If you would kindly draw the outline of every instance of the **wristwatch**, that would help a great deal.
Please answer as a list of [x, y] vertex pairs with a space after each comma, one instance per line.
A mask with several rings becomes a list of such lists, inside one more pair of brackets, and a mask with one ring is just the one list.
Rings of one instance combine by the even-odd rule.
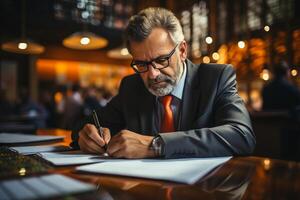
[[151, 145], [151, 149], [153, 149], [155, 153], [155, 156], [159, 157], [163, 156], [163, 152], [164, 144], [163, 140], [160, 136], [156, 136], [152, 141]]

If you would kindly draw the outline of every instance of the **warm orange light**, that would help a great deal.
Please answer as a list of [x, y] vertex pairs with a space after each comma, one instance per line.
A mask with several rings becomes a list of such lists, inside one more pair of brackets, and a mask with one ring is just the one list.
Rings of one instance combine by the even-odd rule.
[[203, 58], [203, 62], [206, 63], [210, 63], [210, 58], [208, 56], [204, 56]]
[[83, 50], [90, 50], [102, 48], [107, 46], [108, 45], [108, 41], [106, 38], [102, 37], [99, 36], [90, 32], [76, 32], [71, 35], [63, 40], [63, 44], [64, 46], [72, 49]]
[[122, 48], [120, 52], [121, 54], [121, 55], [125, 56], [129, 54], [128, 49], [126, 48]]
[[291, 73], [291, 75], [295, 77], [296, 75], [297, 77], [298, 73], [297, 69], [292, 69], [290, 73]]
[[270, 159], [265, 159], [263, 162], [264, 168], [265, 170], [269, 170], [271, 166], [271, 162]]
[[[119, 86], [119, 82], [122, 77], [133, 73], [132, 68], [128, 67], [120, 67], [120, 65], [116, 65], [101, 63], [95, 63], [81, 62], [62, 60], [38, 59], [37, 64], [37, 69], [38, 75], [40, 80], [53, 80], [60, 84], [75, 83], [79, 83], [81, 87], [86, 87], [92, 85], [99, 87], [109, 87], [116, 88]], [[61, 96], [60, 94], [57, 94], [56, 101], [60, 100]]]
[[243, 41], [239, 41], [238, 43], [238, 47], [242, 49], [245, 47], [245, 42]]
[[260, 76], [264, 81], [268, 81], [270, 78], [270, 74], [268, 69], [264, 69], [261, 73]]
[[265, 26], [264, 27], [264, 31], [269, 32], [270, 31], [270, 27], [267, 25]]
[[20, 176], [22, 176], [26, 175], [26, 169], [24, 168], [20, 168], [19, 173]]
[[54, 95], [54, 99], [56, 104], [60, 103], [61, 102], [63, 98], [63, 94], [60, 92], [56, 92]]
[[219, 60], [220, 58], [220, 57], [219, 53], [215, 52], [212, 54], [212, 58], [215, 60]]
[[33, 42], [29, 40], [21, 39], [23, 40], [18, 40], [6, 42], [1, 45], [1, 49], [5, 51], [16, 53], [25, 54], [40, 54], [44, 52], [45, 48], [45, 47], [37, 43]]
[[108, 51], [107, 56], [111, 58], [118, 59], [132, 59], [132, 57], [129, 53], [128, 49], [125, 47], [119, 47]]
[[89, 37], [83, 37], [80, 39], [80, 43], [83, 45], [87, 45], [91, 42], [90, 41]]
[[212, 44], [213, 40], [212, 37], [209, 36], [205, 38], [206, 43], [208, 44]]
[[222, 64], [226, 63], [229, 61], [227, 60], [229, 56], [228, 55], [228, 48], [227, 46], [223, 44], [224, 45], [221, 45], [218, 51], [219, 57], [219, 61], [218, 59], [217, 63]]
[[21, 42], [18, 44], [18, 48], [22, 50], [26, 49], [28, 47], [27, 43], [23, 42]]

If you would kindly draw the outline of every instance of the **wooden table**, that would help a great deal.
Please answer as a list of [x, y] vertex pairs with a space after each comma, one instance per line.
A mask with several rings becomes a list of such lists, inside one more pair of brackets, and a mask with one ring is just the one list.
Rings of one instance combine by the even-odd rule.
[[[295, 162], [290, 162], [258, 157], [235, 157], [223, 165], [213, 171], [193, 185], [187, 185], [170, 182], [136, 178], [116, 176], [89, 174], [80, 173], [75, 171], [73, 167], [60, 167], [46, 166], [46, 163], [40, 163], [47, 168], [43, 173], [57, 173], [66, 175], [82, 181], [96, 185], [98, 189], [96, 192], [75, 196], [79, 199], [159, 199], [255, 199], [253, 200], [261, 199], [265, 200], [272, 199], [300, 199], [300, 164]], [[62, 135], [66, 136], [65, 140], [59, 144], [69, 144], [71, 140], [69, 131], [59, 130], [40, 130], [36, 133], [40, 135]], [[16, 176], [29, 176], [33, 174], [39, 174], [28, 169], [25, 174], [20, 174]], [[9, 178], [5, 176], [6, 172], [0, 172], [0, 179]]]

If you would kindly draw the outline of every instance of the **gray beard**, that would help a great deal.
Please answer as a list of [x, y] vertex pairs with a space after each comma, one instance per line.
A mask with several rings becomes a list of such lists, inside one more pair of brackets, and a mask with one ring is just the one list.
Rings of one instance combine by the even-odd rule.
[[[176, 77], [176, 80], [173, 79], [165, 75], [160, 75], [154, 80], [148, 80], [148, 84], [146, 87], [148, 88], [149, 92], [156, 96], [165, 96], [169, 94], [173, 91], [175, 87], [178, 83], [180, 79], [182, 74], [183, 74], [183, 68], [178, 63], [177, 65], [177, 66], [179, 70], [178, 74], [179, 73]], [[156, 82], [158, 81], [162, 81], [162, 80], [167, 82], [167, 83], [166, 87], [162, 88], [159, 88], [155, 89], [155, 90], [150, 87], [151, 84]]]
[[165, 88], [159, 88], [155, 90], [149, 87], [148, 88], [149, 92], [156, 96], [165, 96], [169, 94], [174, 90], [175, 86], [169, 83]]

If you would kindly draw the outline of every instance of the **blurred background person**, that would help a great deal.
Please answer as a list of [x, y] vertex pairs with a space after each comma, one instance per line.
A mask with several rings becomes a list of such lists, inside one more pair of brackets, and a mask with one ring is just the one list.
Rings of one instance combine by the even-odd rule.
[[29, 92], [26, 88], [22, 88], [20, 89], [19, 98], [19, 102], [17, 108], [17, 114], [21, 116], [26, 117], [31, 120], [29, 120], [29, 121], [34, 124], [36, 128], [45, 128], [46, 126], [46, 121], [48, 117], [48, 113], [46, 109], [43, 105], [38, 102], [34, 101], [30, 96]]
[[1, 89], [0, 92], [0, 115], [2, 116], [6, 116], [13, 115], [15, 111], [14, 104], [8, 100], [7, 95], [5, 90]]
[[62, 128], [67, 129], [69, 130], [73, 128], [74, 124], [76, 124], [76, 122], [82, 118], [83, 114], [83, 101], [80, 90], [80, 86], [77, 84], [76, 84], [72, 86], [72, 88], [71, 93], [68, 95], [67, 96], [64, 103], [63, 114], [62, 124]]
[[283, 62], [280, 62], [274, 66], [274, 79], [268, 84], [264, 87], [262, 91], [263, 103], [263, 110], [290, 110], [300, 105], [300, 92], [298, 88], [291, 83], [290, 83], [288, 79], [289, 75], [289, 68], [286, 62], [282, 61]]
[[40, 94], [39, 95], [39, 102], [45, 109], [47, 113], [46, 123], [46, 127], [48, 128], [52, 128], [56, 127], [55, 117], [56, 119], [56, 117], [54, 96], [50, 90], [44, 89], [46, 90], [41, 90]]
[[84, 116], [88, 116], [91, 115], [93, 110], [101, 109], [102, 107], [98, 99], [99, 96], [102, 97], [102, 93], [98, 94], [99, 93], [97, 89], [98, 88], [93, 87], [89, 87], [85, 89], [83, 95], [83, 110]]
[[276, 112], [279, 114], [278, 118], [282, 120], [272, 122], [276, 124], [272, 126], [278, 126], [278, 124], [282, 124], [278, 128], [280, 136], [281, 154], [282, 159], [295, 160], [300, 160], [299, 154], [300, 150], [298, 147], [300, 142], [299, 137], [300, 129], [298, 125], [300, 120], [299, 119], [299, 115], [300, 111], [299, 107], [300, 103], [300, 92], [297, 87], [292, 84], [289, 80], [289, 68], [286, 62], [282, 61], [274, 66], [274, 79], [268, 84], [264, 87], [262, 91], [263, 103], [263, 110], [266, 111]]

